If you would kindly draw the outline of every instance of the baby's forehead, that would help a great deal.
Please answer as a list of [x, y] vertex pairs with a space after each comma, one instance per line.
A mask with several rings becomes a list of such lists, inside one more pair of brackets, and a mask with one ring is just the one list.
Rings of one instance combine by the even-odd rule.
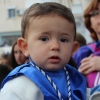
[[51, 13], [43, 15], [35, 16], [30, 17], [29, 22], [32, 22], [32, 20], [43, 18], [48, 17], [48, 18], [55, 17], [60, 17], [65, 19], [70, 22], [70, 20], [68, 18], [56, 13]]
[[[74, 23], [71, 22], [66, 18], [58, 14], [46, 14], [44, 15], [43, 15], [35, 17], [34, 16], [30, 18], [28, 25], [26, 29], [26, 30], [27, 31], [29, 27], [33, 22], [40, 21], [40, 19], [44, 19], [46, 22], [46, 19], [49, 23], [49, 18], [55, 17], [55, 19], [58, 17], [64, 18], [69, 24], [72, 24], [74, 30]], [[25, 36], [26, 38], [28, 34], [27, 33], [27, 32], [25, 32], [24, 36], [25, 34]], [[59, 20], [58, 21], [59, 23]], [[35, 23], [34, 22], [34, 24], [35, 24]], [[67, 27], [67, 26], [66, 25], [66, 27]]]
[[[33, 22], [37, 22], [35, 21], [40, 22], [42, 21], [45, 22], [50, 22], [55, 19], [55, 23], [57, 21], [59, 23], [60, 22], [64, 22], [62, 21], [67, 22], [70, 24], [74, 26], [74, 23], [69, 21], [69, 19], [62, 16], [58, 14], [45, 14], [47, 15], [43, 15], [34, 17], [34, 16], [30, 18], [29, 23], [28, 21], [28, 26], [29, 26], [33, 23], [34, 24], [38, 24]], [[60, 19], [60, 20], [56, 20], [56, 19]], [[42, 24], [42, 23], [41, 22], [41, 24]]]
[[[72, 22], [67, 18], [65, 18], [65, 17], [58, 14], [45, 14], [47, 15], [43, 15], [34, 17], [34, 16], [29, 19], [28, 24], [27, 26], [32, 25], [30, 24], [36, 21], [38, 21], [39, 22], [42, 18], [45, 22], [47, 20], [49, 23], [49, 19], [53, 18], [57, 19], [59, 17], [63, 19], [66, 19], [64, 20], [70, 23], [68, 24], [73, 24], [71, 25], [75, 26], [74, 22]], [[58, 24], [59, 22], [61, 20], [58, 20]]]

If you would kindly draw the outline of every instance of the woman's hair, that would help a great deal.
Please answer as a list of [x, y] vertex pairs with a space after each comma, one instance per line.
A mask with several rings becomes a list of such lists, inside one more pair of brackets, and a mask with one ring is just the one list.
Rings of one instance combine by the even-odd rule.
[[35, 19], [37, 17], [41, 17], [45, 15], [58, 15], [66, 19], [71, 23], [73, 23], [75, 32], [75, 38], [76, 36], [76, 26], [74, 17], [70, 9], [65, 6], [58, 3], [52, 2], [48, 2], [44, 3], [36, 3], [30, 6], [25, 12], [22, 19], [21, 26], [22, 36], [24, 39], [26, 35], [27, 37], [26, 31], [29, 26], [30, 22], [29, 24], [31, 18]]
[[15, 59], [14, 54], [14, 48], [16, 44], [17, 46], [17, 41], [15, 42], [14, 43], [12, 47], [11, 53], [10, 53], [8, 61], [9, 65], [11, 68], [15, 68], [17, 65], [18, 67], [18, 65]]
[[90, 36], [91, 36], [93, 40], [98, 41], [98, 39], [96, 33], [91, 27], [91, 23], [90, 18], [91, 16], [89, 14], [90, 12], [97, 9], [98, 5], [98, 4], [100, 1], [100, 0], [92, 0], [92, 1], [87, 8], [84, 13], [84, 22], [86, 27], [90, 32]]

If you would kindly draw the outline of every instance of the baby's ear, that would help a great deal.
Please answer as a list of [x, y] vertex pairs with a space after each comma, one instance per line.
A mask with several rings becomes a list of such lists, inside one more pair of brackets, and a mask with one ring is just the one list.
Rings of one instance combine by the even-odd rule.
[[73, 45], [72, 55], [74, 55], [74, 53], [78, 50], [79, 46], [79, 44], [76, 40]]
[[29, 56], [27, 43], [24, 38], [19, 38], [17, 42], [18, 45], [21, 50], [26, 57], [28, 57]]

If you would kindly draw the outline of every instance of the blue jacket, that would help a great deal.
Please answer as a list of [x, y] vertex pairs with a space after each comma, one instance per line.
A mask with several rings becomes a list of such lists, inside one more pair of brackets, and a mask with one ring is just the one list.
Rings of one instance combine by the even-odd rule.
[[[78, 69], [81, 63], [81, 60], [85, 58], [86, 57], [88, 57], [92, 54], [100, 56], [100, 41], [92, 43], [91, 44], [80, 47], [77, 52], [73, 55], [73, 57], [75, 61], [78, 66]], [[94, 50], [97, 49], [96, 51]], [[91, 45], [92, 45], [92, 46], [91, 47]], [[95, 47], [92, 47], [93, 46]]]
[[[4, 80], [1, 87], [2, 88], [6, 82], [21, 75], [24, 75], [34, 82], [40, 89], [42, 92], [44, 96], [44, 100], [58, 100], [57, 94], [56, 92], [50, 83], [47, 79], [42, 73], [29, 63], [26, 63], [14, 69]], [[72, 100], [86, 100], [86, 80], [76, 69], [69, 65], [66, 66], [66, 67], [69, 73], [70, 80], [71, 84]], [[45, 71], [45, 73], [49, 75], [54, 82], [58, 88], [62, 96], [63, 100], [68, 100], [68, 91], [67, 87], [66, 78], [65, 72], [63, 69], [59, 71], [50, 72], [52, 71]], [[27, 89], [27, 86], [26, 87]]]

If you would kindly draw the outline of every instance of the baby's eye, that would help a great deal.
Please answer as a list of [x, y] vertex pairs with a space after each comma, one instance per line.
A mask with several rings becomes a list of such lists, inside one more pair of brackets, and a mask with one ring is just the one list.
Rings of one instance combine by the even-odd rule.
[[69, 40], [65, 38], [63, 38], [59, 40], [62, 42], [67, 42]]
[[47, 41], [50, 40], [46, 37], [41, 37], [40, 41], [41, 40], [43, 41]]

